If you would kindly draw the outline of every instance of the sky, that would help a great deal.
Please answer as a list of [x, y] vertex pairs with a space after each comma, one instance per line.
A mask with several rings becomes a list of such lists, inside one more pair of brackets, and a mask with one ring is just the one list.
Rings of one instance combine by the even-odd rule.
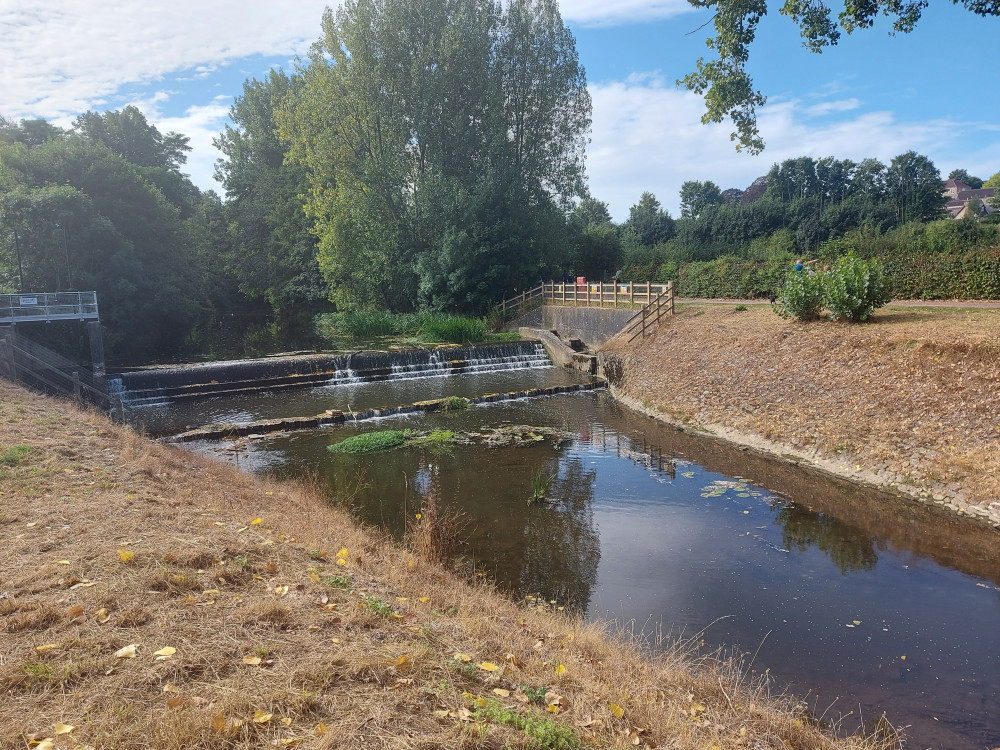
[[[759, 27], [747, 69], [769, 100], [757, 115], [766, 150], [759, 156], [737, 153], [730, 139], [731, 123], [702, 125], [703, 100], [675, 85], [706, 54], [711, 14], [682, 0], [563, 0], [559, 8], [574, 36], [593, 101], [593, 121], [587, 164], [591, 195], [608, 203], [613, 217], [621, 222], [644, 191], [651, 191], [675, 217], [679, 211], [679, 188], [687, 180], [711, 180], [723, 188], [745, 188], [777, 161], [802, 156], [889, 160], [910, 149], [929, 157], [945, 177], [955, 167], [985, 179], [1000, 171], [1000, 79], [995, 60], [1000, 44], [1000, 18], [981, 19], [959, 6], [935, 0], [911, 35], [890, 36], [888, 21], [849, 36], [820, 56], [803, 49], [795, 25], [773, 5]], [[80, 113], [137, 106], [160, 131], [187, 134], [192, 150], [184, 169], [201, 189], [223, 190], [212, 176], [218, 153], [211, 144], [228, 122], [229, 108], [247, 78], [262, 79], [273, 66], [290, 71], [320, 33], [320, 17], [328, 2], [309, 0], [120, 0], [114, 3], [94, 0], [0, 0], [0, 114], [8, 119], [43, 118], [67, 128]]]

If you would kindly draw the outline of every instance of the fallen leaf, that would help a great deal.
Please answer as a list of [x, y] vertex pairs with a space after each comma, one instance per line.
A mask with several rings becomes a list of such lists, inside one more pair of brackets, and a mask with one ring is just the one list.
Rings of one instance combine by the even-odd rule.
[[316, 725], [313, 730], [313, 735], [319, 737], [324, 736], [327, 732], [328, 728], [326, 724], [321, 722]]
[[293, 746], [299, 743], [301, 740], [300, 738], [291, 738], [281, 739], [281, 744], [284, 746]]
[[83, 588], [87, 588], [95, 586], [97, 582], [93, 582], [85, 580], [75, 584], [69, 587], [72, 590]]
[[74, 725], [63, 724], [61, 722], [56, 724], [54, 730], [56, 735], [68, 734], [74, 731], [75, 727]]
[[289, 717], [284, 717], [280, 720], [283, 725], [287, 726], [291, 726], [293, 720]]
[[163, 692], [167, 692], [177, 694], [181, 692], [178, 687], [168, 683], [163, 688]]
[[155, 660], [160, 661], [170, 659], [176, 652], [176, 648], [168, 646], [163, 648], [153, 653], [158, 658]]
[[610, 707], [612, 715], [617, 719], [622, 719], [624, 712], [624, 708], [614, 703], [610, 703]]
[[220, 732], [224, 730], [226, 726], [226, 720], [224, 715], [221, 711], [215, 716], [213, 718], [211, 724], [212, 729], [218, 732]]
[[499, 688], [494, 688], [492, 692], [497, 695], [503, 698], [510, 698], [510, 691], [505, 689]]
[[120, 558], [123, 563], [128, 563], [134, 561], [134, 551], [130, 550], [125, 550], [119, 549], [118, 552]]
[[562, 664], [558, 664], [555, 669], [555, 670], [556, 675], [562, 675], [566, 673], [566, 669], [564, 665]]
[[114, 655], [118, 658], [136, 658], [136, 651], [138, 644], [130, 644], [116, 651]]
[[256, 710], [254, 715], [253, 722], [257, 724], [263, 725], [268, 723], [273, 717], [273, 714], [266, 712], [262, 710]]
[[37, 646], [36, 649], [37, 652], [43, 652], [57, 649], [61, 648], [61, 644], [44, 644], [46, 645]]
[[106, 623], [110, 618], [109, 614], [107, 609], [102, 607], [96, 610], [94, 614], [97, 620], [100, 624]]
[[485, 671], [492, 672], [497, 671], [501, 668], [499, 666], [491, 662], [482, 662], [477, 666]]
[[52, 738], [46, 738], [40, 741], [29, 742], [29, 746], [35, 748], [35, 750], [51, 750], [55, 747]]
[[454, 659], [459, 661], [463, 663], [469, 663], [472, 661], [472, 657], [466, 654], [462, 653], [456, 653], [453, 657]]
[[426, 603], [430, 601], [430, 598], [425, 596], [426, 597], [420, 597], [418, 601], [422, 603]]
[[251, 666], [258, 666], [262, 663], [262, 659], [260, 657], [252, 655], [246, 655], [243, 659], [243, 664]]
[[288, 592], [289, 588], [287, 585], [281, 586], [279, 585], [274, 588], [274, 592], [281, 596], [285, 596]]
[[56, 563], [54, 564], [61, 565], [72, 565], [71, 561], [67, 560], [58, 560], [54, 562]]
[[84, 612], [84, 609], [82, 605], [77, 605], [69, 609], [67, 613], [67, 617], [72, 620], [83, 616]]
[[258, 525], [262, 523], [262, 518], [259, 517], [257, 518], [251, 522], [251, 525]]

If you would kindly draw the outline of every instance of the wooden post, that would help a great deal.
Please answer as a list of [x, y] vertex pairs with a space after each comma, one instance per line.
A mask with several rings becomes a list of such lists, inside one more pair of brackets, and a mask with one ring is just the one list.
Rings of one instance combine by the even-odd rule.
[[668, 307], [668, 314], [672, 315], [675, 314], [674, 305], [674, 281], [668, 281], [667, 285]]
[[634, 282], [629, 282], [628, 288], [629, 302], [630, 307], [634, 307]]
[[618, 308], [618, 296], [619, 284], [615, 281], [614, 287], [613, 302], [614, 308]]

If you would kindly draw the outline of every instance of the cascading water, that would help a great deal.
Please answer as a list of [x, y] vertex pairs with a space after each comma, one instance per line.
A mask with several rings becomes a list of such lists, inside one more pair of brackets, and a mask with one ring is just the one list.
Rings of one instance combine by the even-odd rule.
[[168, 404], [180, 400], [219, 395], [310, 386], [337, 387], [351, 384], [445, 376], [462, 373], [480, 373], [539, 368], [552, 366], [543, 346], [537, 340], [491, 344], [391, 351], [363, 351], [347, 354], [223, 362], [129, 372], [110, 376], [113, 403], [130, 408]]

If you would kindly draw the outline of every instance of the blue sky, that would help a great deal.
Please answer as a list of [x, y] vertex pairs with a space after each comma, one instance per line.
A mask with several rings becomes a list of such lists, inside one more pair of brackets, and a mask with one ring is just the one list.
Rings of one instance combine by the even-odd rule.
[[[711, 28], [694, 31], [710, 17], [707, 11], [693, 11], [684, 0], [563, 0], [561, 13], [576, 37], [594, 103], [592, 141], [587, 153], [591, 194], [609, 203], [614, 218], [622, 220], [643, 191], [650, 190], [676, 216], [679, 186], [687, 179], [712, 180], [722, 187], [744, 188], [777, 161], [803, 155], [859, 159], [872, 156], [886, 161], [910, 148], [930, 157], [944, 175], [957, 166], [985, 179], [1000, 170], [1000, 103], [995, 58], [1000, 45], [1000, 18], [981, 19], [960, 7], [936, 0], [912, 34], [890, 37], [888, 22], [847, 37], [821, 56], [803, 50], [794, 25], [774, 9], [761, 23], [750, 61], [750, 75], [769, 98], [758, 119], [767, 148], [760, 157], [736, 153], [729, 138], [730, 124], [701, 125], [702, 100], [673, 86], [675, 81], [694, 68]], [[112, 4], [93, 0], [54, 0], [43, 5], [0, 0], [0, 113], [8, 118], [43, 117], [64, 126], [86, 109], [102, 111], [135, 103], [159, 129], [187, 134], [193, 147], [186, 170], [202, 189], [220, 189], [211, 177], [216, 153], [210, 142], [226, 125], [229, 106], [247, 77], [262, 77], [273, 64], [287, 69], [317, 36], [324, 1], [271, 2], [222, 0], [157, 2], [125, 0]]]

